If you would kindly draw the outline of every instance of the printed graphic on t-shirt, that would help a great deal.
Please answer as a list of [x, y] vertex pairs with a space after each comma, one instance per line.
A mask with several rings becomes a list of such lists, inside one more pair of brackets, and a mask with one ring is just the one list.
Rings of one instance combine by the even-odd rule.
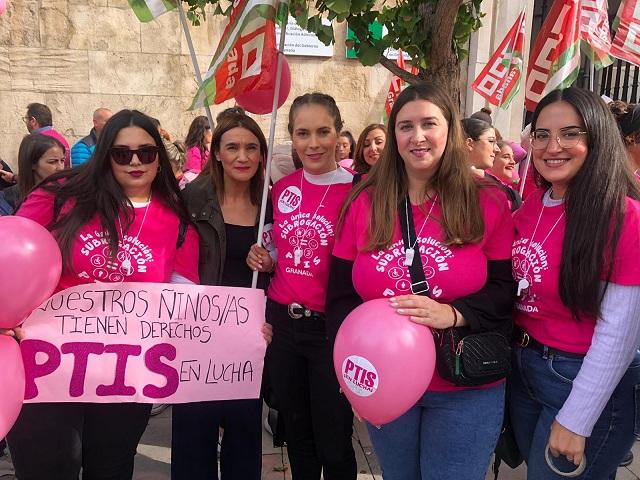
[[[398, 295], [411, 294], [411, 279], [408, 267], [405, 266], [405, 250], [403, 241], [399, 240], [392, 244], [388, 249], [370, 253], [371, 258], [376, 262], [376, 271], [386, 274], [394, 282], [394, 288], [387, 287], [382, 294], [388, 297]], [[442, 288], [436, 284], [431, 284], [431, 280], [435, 277], [437, 272], [449, 271], [449, 261], [455, 257], [454, 253], [431, 236], [423, 238], [419, 238], [417, 248], [420, 253], [426, 281], [429, 283], [430, 295], [435, 298], [442, 296]]]
[[301, 204], [302, 196], [300, 188], [296, 186], [291, 185], [284, 189], [280, 195], [277, 204], [279, 211], [286, 214], [292, 212], [298, 208]]
[[286, 272], [304, 276], [313, 277], [312, 267], [322, 263], [320, 249], [326, 249], [329, 244], [328, 239], [335, 235], [333, 223], [320, 214], [313, 214], [306, 212], [300, 212], [287, 219], [282, 220], [278, 226], [281, 232], [282, 243], [278, 242], [284, 246], [285, 251], [278, 254], [284, 254], [285, 258], [293, 262], [293, 267], [287, 267]]
[[519, 296], [516, 302], [516, 308], [521, 311], [531, 313], [538, 312], [538, 308], [535, 304], [538, 298], [535, 292], [535, 285], [543, 282], [543, 273], [549, 269], [548, 255], [545, 249], [541, 246], [539, 242], [532, 242], [527, 238], [516, 239], [513, 245], [512, 252], [512, 267], [514, 279], [518, 282]]
[[127, 235], [120, 241], [118, 250], [115, 259], [111, 259], [110, 249], [104, 232], [95, 230], [91, 233], [84, 233], [80, 235], [81, 245], [80, 253], [89, 259], [92, 270], [85, 269], [79, 272], [78, 277], [86, 279], [92, 277], [100, 281], [121, 282], [136, 273], [147, 273], [148, 264], [154, 261], [152, 250], [148, 245], [142, 242], [135, 236]]

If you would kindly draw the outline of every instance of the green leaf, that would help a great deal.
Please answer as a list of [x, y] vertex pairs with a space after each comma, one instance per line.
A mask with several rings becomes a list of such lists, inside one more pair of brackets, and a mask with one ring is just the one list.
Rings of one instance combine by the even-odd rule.
[[336, 14], [345, 13], [349, 13], [350, 11], [351, 4], [350, 0], [326, 0], [325, 4], [327, 9], [336, 13]]
[[319, 40], [328, 46], [330, 44], [334, 41], [334, 32], [332, 26], [322, 25], [320, 29], [316, 33]]
[[379, 61], [381, 57], [381, 52], [377, 49], [369, 45], [364, 44], [360, 44], [357, 50], [356, 54], [362, 65], [367, 66], [371, 66], [376, 65]]
[[297, 9], [299, 10], [293, 12], [293, 15], [296, 20], [296, 23], [302, 28], [306, 30], [308, 25], [308, 11], [305, 7], [305, 9]]

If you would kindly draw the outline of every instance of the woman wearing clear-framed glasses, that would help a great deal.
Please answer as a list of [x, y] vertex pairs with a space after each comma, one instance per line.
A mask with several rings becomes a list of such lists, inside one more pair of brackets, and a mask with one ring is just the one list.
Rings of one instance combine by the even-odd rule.
[[627, 163], [625, 150], [613, 118], [603, 101], [591, 92], [575, 88], [553, 91], [539, 103], [533, 115], [531, 141], [534, 172], [539, 189], [527, 199], [515, 216], [516, 236], [513, 248], [513, 274], [518, 286], [515, 315], [517, 330], [513, 372], [508, 383], [509, 404], [515, 437], [527, 464], [527, 479], [532, 480], [561, 479], [569, 474], [582, 480], [614, 479], [618, 465], [631, 446], [640, 424], [634, 413], [640, 405], [640, 358], [636, 353], [640, 337], [637, 313], [640, 308], [640, 268], [637, 259], [640, 254], [640, 191]]
[[[97, 282], [142, 282], [198, 283], [198, 239], [180, 199], [178, 186], [158, 131], [146, 114], [133, 110], [123, 110], [114, 115], [106, 124], [100, 136], [91, 162], [51, 176], [28, 196], [16, 214], [34, 220], [49, 229], [57, 239], [63, 258], [63, 271], [56, 292], [76, 285]], [[137, 445], [147, 425], [151, 404], [133, 403], [26, 403], [8, 437], [17, 478], [28, 480], [51, 478], [63, 480], [77, 480], [81, 470], [83, 479], [124, 479], [132, 477]], [[0, 334], [21, 336], [20, 329], [0, 330]]]

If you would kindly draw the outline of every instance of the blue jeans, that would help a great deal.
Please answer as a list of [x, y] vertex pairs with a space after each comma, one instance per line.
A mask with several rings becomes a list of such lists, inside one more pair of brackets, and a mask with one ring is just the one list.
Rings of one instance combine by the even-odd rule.
[[[513, 372], [508, 382], [509, 390], [508, 394], [511, 417], [515, 438], [527, 464], [527, 480], [560, 480], [564, 478], [553, 473], [547, 465], [544, 457], [551, 424], [570, 393], [573, 379], [577, 376], [582, 364], [582, 359], [555, 355], [545, 355], [534, 350], [516, 347], [514, 351]], [[585, 453], [587, 464], [585, 472], [577, 478], [581, 480], [595, 480], [614, 479], [618, 465], [634, 443], [634, 431], [640, 434], [640, 356], [637, 355], [611, 396], [596, 424], [591, 435], [586, 441]], [[573, 471], [576, 467], [562, 456], [557, 459], [551, 457], [558, 470], [565, 472]]]
[[492, 388], [451, 392], [426, 392], [416, 405], [398, 419], [378, 429], [367, 423], [369, 434], [382, 468], [384, 480], [438, 480], [449, 479], [484, 480], [490, 460], [499, 436], [503, 419], [505, 387], [503, 383]]

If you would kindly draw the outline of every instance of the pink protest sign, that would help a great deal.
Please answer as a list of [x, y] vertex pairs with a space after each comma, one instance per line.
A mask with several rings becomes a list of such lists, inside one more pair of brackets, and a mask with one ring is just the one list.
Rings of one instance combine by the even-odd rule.
[[24, 323], [25, 338], [21, 343], [26, 378], [25, 402], [113, 402], [178, 403], [226, 399], [255, 398], [259, 397], [266, 344], [261, 333], [264, 316], [265, 297], [263, 291], [257, 289], [150, 283], [98, 283], [77, 286], [57, 293], [36, 309]]

